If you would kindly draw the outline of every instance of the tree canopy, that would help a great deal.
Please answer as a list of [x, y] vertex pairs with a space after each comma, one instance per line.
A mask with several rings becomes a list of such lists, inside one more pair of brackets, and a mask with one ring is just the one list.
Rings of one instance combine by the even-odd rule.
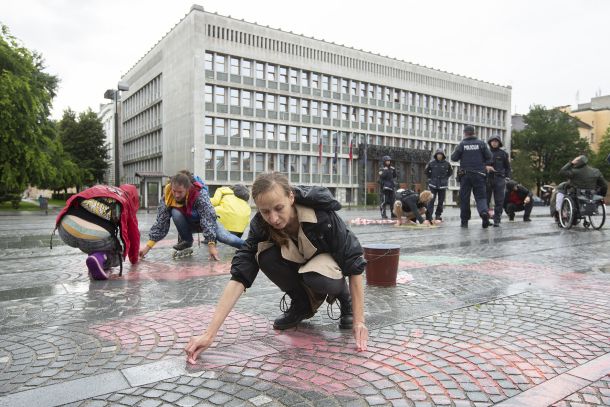
[[44, 130], [47, 125], [52, 101], [56, 91], [58, 80], [55, 76], [45, 73], [43, 60], [40, 55], [25, 48], [10, 33], [8, 28], [2, 24], [0, 35], [0, 145], [0, 197], [12, 193], [19, 193], [30, 184], [42, 183], [47, 180], [52, 168], [47, 150], [51, 141]]
[[541, 106], [533, 106], [528, 114], [524, 116], [525, 130], [514, 132], [512, 140], [513, 175], [520, 183], [528, 185], [535, 184], [539, 191], [541, 186], [552, 182], [558, 183], [562, 181], [559, 177], [558, 173], [561, 167], [579, 154], [590, 154], [589, 144], [579, 136], [576, 120], [569, 115], [557, 109], [547, 109]]

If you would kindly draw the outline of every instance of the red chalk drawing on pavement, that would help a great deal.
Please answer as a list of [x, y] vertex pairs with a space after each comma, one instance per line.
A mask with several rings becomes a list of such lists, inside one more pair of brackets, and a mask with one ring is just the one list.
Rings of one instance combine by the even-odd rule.
[[180, 263], [181, 262], [167, 263], [148, 261], [143, 261], [131, 266], [128, 270], [125, 270], [122, 277], [118, 277], [118, 273], [114, 273], [110, 278], [114, 279], [139, 280], [172, 281], [187, 280], [198, 277], [213, 276], [218, 275], [229, 274], [231, 265], [230, 262], [210, 262], [206, 264]]

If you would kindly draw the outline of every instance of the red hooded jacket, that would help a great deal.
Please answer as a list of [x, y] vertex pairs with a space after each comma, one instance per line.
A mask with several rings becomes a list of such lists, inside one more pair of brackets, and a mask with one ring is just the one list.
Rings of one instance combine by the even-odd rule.
[[59, 214], [56, 219], [56, 226], [59, 226], [61, 220], [71, 206], [77, 206], [81, 199], [84, 200], [99, 197], [105, 197], [114, 199], [119, 202], [122, 208], [120, 216], [120, 228], [121, 238], [125, 246], [124, 259], [128, 254], [131, 264], [137, 263], [139, 256], [140, 235], [136, 213], [139, 207], [139, 198], [137, 190], [133, 185], [125, 184], [118, 187], [103, 185], [97, 185], [87, 189], [71, 197], [67, 200], [66, 205]]

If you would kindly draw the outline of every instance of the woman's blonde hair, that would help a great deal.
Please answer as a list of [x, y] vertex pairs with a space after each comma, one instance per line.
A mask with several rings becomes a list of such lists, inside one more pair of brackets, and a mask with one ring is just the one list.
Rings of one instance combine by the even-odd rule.
[[[262, 173], [257, 176], [252, 187], [252, 196], [256, 205], [257, 198], [261, 195], [269, 191], [277, 185], [278, 185], [288, 198], [292, 192], [292, 188], [286, 176], [278, 172], [268, 172], [266, 173]], [[282, 231], [275, 229], [265, 222], [265, 227], [270, 236], [271, 240], [275, 242], [277, 245], [282, 246], [288, 245], [289, 239], [288, 235]]]
[[419, 202], [424, 203], [429, 203], [433, 196], [432, 192], [428, 190], [425, 190], [421, 192], [419, 196]]

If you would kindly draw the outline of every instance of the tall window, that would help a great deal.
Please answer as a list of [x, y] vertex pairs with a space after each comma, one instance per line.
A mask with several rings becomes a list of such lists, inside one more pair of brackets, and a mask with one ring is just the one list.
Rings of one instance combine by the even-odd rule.
[[302, 99], [301, 102], [301, 114], [304, 115], [309, 115], [309, 100], [305, 99]]
[[267, 80], [274, 81], [276, 81], [276, 66], [271, 64], [267, 64]]
[[264, 127], [263, 123], [257, 123], [259, 122], [255, 123], [255, 133], [256, 139], [263, 139], [264, 137]]
[[213, 170], [213, 161], [213, 151], [205, 148], [204, 153], [204, 165], [206, 170]]
[[230, 89], [230, 104], [233, 106], [239, 106], [239, 90], [237, 89]]
[[317, 73], [311, 73], [311, 87], [315, 89], [318, 89], [320, 84], [319, 78], [319, 74]]
[[297, 128], [293, 126], [290, 126], [289, 129], [289, 141], [292, 142], [296, 142], [298, 141], [297, 136]]
[[282, 83], [288, 83], [288, 70], [287, 68], [282, 66], [282, 67], [279, 68], [279, 81]]
[[263, 159], [265, 158], [264, 153], [256, 153], [255, 157], [256, 163], [256, 172], [261, 172], [265, 171], [264, 164], [265, 160]]
[[289, 99], [290, 109], [290, 113], [297, 113], [297, 99], [292, 97]]
[[251, 108], [252, 106], [252, 92], [250, 91], [242, 90], [242, 106], [245, 107]]
[[264, 94], [262, 93], [256, 92], [255, 96], [256, 102], [255, 100], [255, 105], [256, 109], [264, 109]]
[[205, 123], [204, 134], [207, 135], [213, 135], [213, 130], [214, 132], [213, 125], [213, 118], [209, 117], [205, 117]]
[[237, 151], [230, 151], [230, 170], [233, 172], [238, 172], [240, 171], [240, 167], [239, 152]]
[[213, 53], [209, 52], [206, 52], [205, 55], [205, 70], [213, 70]]
[[226, 57], [222, 55], [216, 54], [215, 57], [215, 67], [217, 72], [226, 72]]
[[266, 126], [266, 136], [267, 140], [275, 140], [276, 126], [277, 125], [273, 124], [268, 123], [264, 126]]
[[242, 164], [243, 170], [244, 172], [248, 172], [252, 171], [251, 162], [251, 153], [249, 152], [242, 152]]
[[301, 86], [308, 87], [310, 86], [309, 79], [309, 72], [305, 71], [301, 71]]
[[242, 138], [251, 138], [251, 122], [242, 122], [241, 127], [242, 134]]
[[242, 61], [241, 70], [241, 75], [243, 76], [252, 77], [252, 62], [249, 60], [244, 60]]
[[230, 136], [233, 137], [239, 138], [239, 121], [235, 120], [230, 120]]
[[298, 73], [296, 70], [292, 69], [290, 69], [290, 84], [295, 85], [299, 84], [298, 83]]
[[231, 57], [230, 60], [230, 73], [234, 75], [238, 75], [239, 73], [239, 59], [234, 57]]
[[264, 64], [262, 63], [257, 62], [256, 65], [256, 78], [259, 79], [264, 79]]
[[214, 120], [215, 126], [215, 135], [218, 136], [224, 136], [226, 135], [226, 131], [225, 120], [227, 119], [221, 119], [217, 118]]
[[227, 170], [226, 169], [225, 156], [225, 152], [221, 150], [216, 150], [214, 151], [215, 155], [215, 166], [216, 170], [221, 171]]
[[285, 96], [279, 96], [279, 111], [282, 112], [288, 112], [287, 97]]
[[281, 125], [279, 126], [278, 137], [279, 141], [287, 141], [287, 126], [283, 125]]
[[330, 90], [330, 88], [329, 77], [325, 75], [322, 75], [322, 90]]
[[276, 110], [276, 96], [272, 94], [266, 94], [266, 106], [267, 110], [274, 111]]
[[220, 104], [226, 104], [226, 88], [218, 86], [216, 86], [215, 89], [215, 103]]
[[206, 85], [205, 88], [205, 102], [209, 103], [213, 103], [213, 86], [211, 85]]
[[310, 139], [309, 138], [309, 128], [303, 127], [300, 128], [301, 132], [301, 143], [309, 143]]

